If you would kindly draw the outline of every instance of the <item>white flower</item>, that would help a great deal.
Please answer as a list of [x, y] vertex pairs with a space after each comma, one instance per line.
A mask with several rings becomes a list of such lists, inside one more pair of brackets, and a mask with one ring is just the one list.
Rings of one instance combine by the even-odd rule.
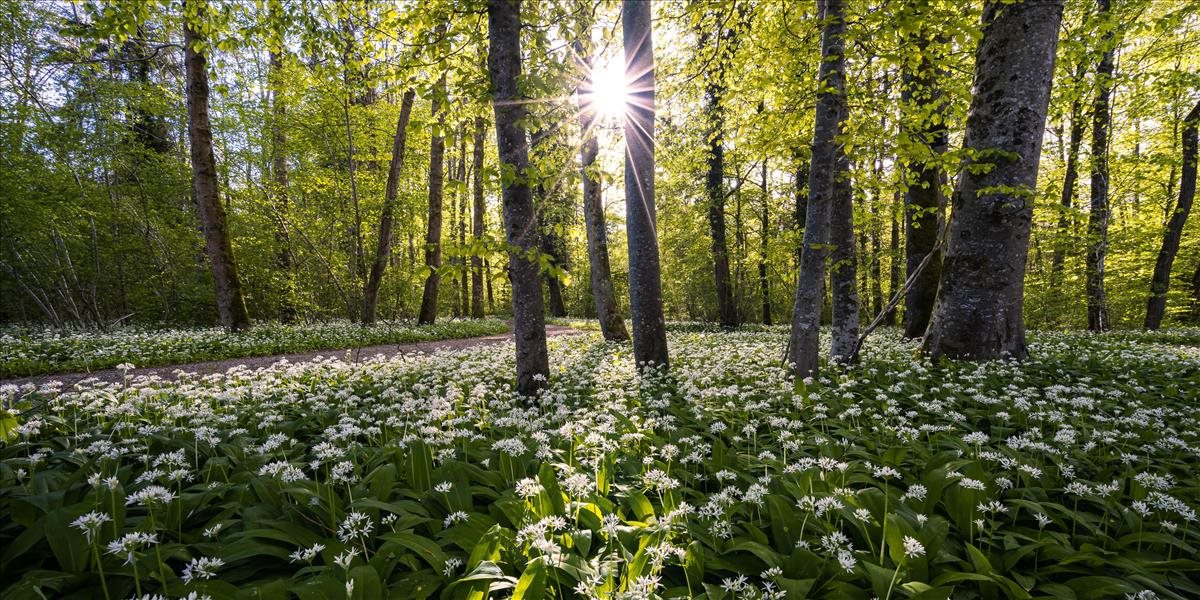
[[88, 543], [91, 544], [97, 531], [104, 523], [112, 520], [110, 516], [105, 513], [101, 513], [96, 511], [92, 511], [79, 517], [70, 524], [79, 529], [84, 533]]
[[905, 536], [903, 539], [904, 550], [906, 558], [910, 559], [919, 557], [925, 555], [925, 548], [919, 540], [910, 536]]
[[516, 492], [519, 497], [526, 499], [532, 498], [537, 496], [542, 492], [543, 488], [539, 482], [533, 478], [523, 478], [516, 483]]
[[193, 579], [202, 579], [206, 580], [212, 578], [215, 574], [217, 569], [224, 565], [224, 561], [219, 558], [200, 557], [192, 560], [186, 565], [183, 571], [182, 577], [183, 583], [188, 583]]
[[125, 564], [130, 564], [134, 559], [135, 553], [144, 547], [158, 543], [157, 534], [141, 532], [132, 532], [126, 534], [119, 538], [110, 542], [107, 547], [107, 553], [118, 556], [124, 555], [126, 557]]
[[374, 523], [368, 515], [358, 512], [351, 512], [339, 526], [337, 533], [340, 540], [344, 543], [348, 543], [354, 539], [363, 538], [370, 534], [374, 527]]
[[447, 481], [442, 481], [434, 486], [434, 491], [444, 494], [450, 492], [452, 488], [452, 484]]
[[309, 548], [299, 548], [290, 555], [291, 562], [310, 562], [321, 552], [325, 549], [325, 545], [318, 543]]

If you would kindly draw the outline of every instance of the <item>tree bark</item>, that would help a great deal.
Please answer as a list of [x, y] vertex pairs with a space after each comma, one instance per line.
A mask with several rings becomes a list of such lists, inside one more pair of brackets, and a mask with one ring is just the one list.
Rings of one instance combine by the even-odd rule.
[[1070, 114], [1071, 124], [1070, 128], [1063, 185], [1060, 198], [1061, 207], [1058, 222], [1058, 239], [1052, 252], [1051, 265], [1050, 285], [1055, 287], [1059, 285], [1064, 266], [1066, 249], [1071, 245], [1067, 239], [1071, 232], [1071, 212], [1073, 208], [1075, 189], [1078, 177], [1078, 158], [1084, 130], [1080, 100], [1075, 100], [1071, 105]]
[[819, 84], [809, 174], [809, 189], [798, 284], [796, 290], [788, 352], [788, 359], [797, 378], [818, 376], [819, 328], [825, 293], [826, 259], [829, 253], [831, 214], [832, 205], [835, 200], [835, 172], [840, 155], [834, 140], [840, 133], [846, 115], [844, 41], [845, 26], [843, 0], [823, 0], [821, 7], [823, 26], [821, 45], [821, 60], [818, 79]]
[[464, 121], [459, 128], [459, 154], [458, 179], [464, 185], [455, 193], [459, 207], [458, 215], [457, 245], [460, 250], [460, 255], [457, 262], [461, 270], [459, 281], [459, 302], [458, 311], [459, 315], [464, 317], [470, 314], [470, 298], [469, 277], [466, 258], [461, 252], [466, 245], [467, 220], [468, 210], [467, 206], [468, 196], [465, 185], [467, 180], [466, 151], [466, 125]]
[[485, 229], [484, 215], [486, 206], [483, 185], [484, 147], [487, 123], [483, 117], [476, 117], [473, 141], [472, 172], [473, 201], [472, 234], [476, 249], [471, 258], [471, 317], [481, 319], [484, 315], [483, 264], [481, 251]]
[[942, 256], [937, 244], [945, 209], [942, 191], [944, 177], [936, 159], [947, 150], [948, 138], [944, 118], [935, 123], [928, 115], [929, 107], [933, 106], [933, 114], [944, 115], [944, 100], [937, 81], [938, 74], [926, 50], [916, 72], [906, 71], [902, 74], [902, 105], [907, 113], [902, 121], [905, 132], [919, 146], [927, 147], [932, 160], [917, 159], [908, 162], [905, 175], [908, 183], [904, 196], [905, 252], [906, 273], [911, 278], [929, 253], [936, 253], [917, 274], [905, 297], [904, 304], [903, 335], [907, 338], [919, 338], [925, 334], [933, 311], [942, 269]]
[[[242, 331], [251, 327], [229, 233], [225, 208], [219, 197], [219, 186], [212, 142], [212, 133], [209, 112], [209, 87], [206, 57], [196, 46], [206, 44], [190, 19], [185, 19], [184, 33], [186, 98], [194, 199], [197, 205], [205, 239], [208, 256], [215, 284], [219, 319], [224, 328], [231, 331]], [[202, 0], [187, 0], [198, 3], [197, 18], [204, 19], [207, 6]]]
[[[1111, 123], [1109, 100], [1113, 77], [1115, 48], [1112, 29], [1108, 27], [1100, 42], [1105, 47], [1097, 68], [1097, 91], [1093, 103], [1090, 206], [1088, 225], [1088, 249], [1086, 267], [1088, 329], [1095, 332], [1105, 331], [1110, 328], [1105, 287], [1105, 269], [1108, 241], [1108, 227], [1110, 216], [1108, 189], [1109, 178], [1108, 157], [1108, 130]], [[1104, 21], [1110, 18], [1110, 0], [1097, 0], [1098, 17]]]
[[410, 88], [403, 94], [400, 111], [393, 140], [392, 155], [389, 165], [384, 198], [381, 210], [375, 256], [364, 291], [362, 322], [369, 325], [376, 321], [378, 295], [390, 253], [395, 204], [406, 144], [407, 129], [416, 92]]
[[724, 116], [722, 100], [725, 89], [725, 57], [730, 45], [734, 43], [732, 30], [718, 29], [718, 35], [714, 36], [707, 31], [701, 32], [701, 46], [709, 46], [709, 41], [715, 38], [714, 53], [709, 63], [715, 65], [708, 74], [704, 97], [704, 110], [707, 117], [706, 137], [708, 144], [706, 159], [707, 168], [705, 182], [705, 187], [708, 198], [708, 219], [712, 244], [712, 254], [719, 321], [723, 327], [735, 327], [737, 323], [737, 312], [731, 285], [725, 218], [724, 161]]
[[290, 213], [289, 190], [289, 177], [286, 150], [286, 136], [283, 126], [286, 115], [286, 106], [281, 98], [283, 57], [281, 51], [272, 51], [269, 60], [269, 78], [272, 90], [271, 139], [271, 169], [274, 180], [272, 194], [275, 228], [274, 236], [275, 246], [275, 265], [282, 282], [282, 295], [279, 317], [282, 322], [291, 324], [296, 318], [296, 284], [288, 222]]
[[764, 325], [772, 325], [772, 310], [770, 292], [770, 285], [768, 277], [768, 257], [770, 229], [770, 217], [769, 213], [770, 203], [768, 169], [768, 159], [764, 157], [761, 168], [762, 201], [760, 219], [760, 259], [758, 265], [762, 312], [762, 321]]
[[[1000, 0], [988, 0], [983, 10], [983, 35], [977, 53], [975, 78], [964, 143], [975, 164], [966, 165], [953, 198], [953, 216], [949, 227], [948, 244], [935, 311], [923, 344], [930, 356], [982, 360], [1006, 355], [1020, 359], [1027, 355], [1022, 308], [1024, 279], [1040, 155], [1063, 5], [1062, 0], [1008, 4]], [[990, 169], [979, 168], [978, 163], [991, 162]]]
[[[832, 332], [830, 357], [835, 361], [846, 363], [854, 360], [858, 337], [860, 313], [860, 300], [856, 283], [858, 270], [853, 223], [853, 193], [849, 161], [839, 144], [835, 150], [837, 154], [834, 174], [832, 204], [829, 215], [830, 225], [831, 254], [830, 281], [832, 299]], [[847, 112], [843, 109], [843, 119]]]
[[431, 111], [438, 124], [437, 132], [431, 136], [429, 173], [428, 216], [425, 249], [425, 264], [430, 271], [425, 281], [418, 322], [422, 324], [433, 324], [437, 318], [440, 277], [443, 204], [444, 166], [445, 141], [443, 136], [446, 108], [443, 104], [446, 91], [446, 75], [441, 75], [433, 98]]
[[588, 247], [588, 253], [592, 294], [602, 334], [605, 340], [621, 342], [628, 340], [629, 336], [615, 296], [612, 280], [605, 217], [600, 180], [595, 173], [599, 147], [594, 129], [595, 111], [592, 105], [593, 84], [591, 79], [592, 63], [590, 48], [585, 49], [583, 43], [577, 40], [574, 44], [576, 55], [580, 57], [580, 69], [584, 76], [576, 95], [582, 140], [580, 154], [583, 191], [583, 208]]
[[[1146, 329], [1155, 330], [1160, 327], [1166, 308], [1172, 265], [1179, 249], [1183, 231], [1193, 203], [1196, 189], [1197, 177], [1198, 124], [1200, 124], [1200, 102], [1185, 117], [1181, 136], [1182, 150], [1182, 166], [1178, 200], [1164, 231], [1163, 239], [1152, 276], [1146, 316], [1144, 325]], [[1200, 268], [1196, 272], [1200, 276]]]
[[[890, 262], [889, 285], [888, 291], [889, 297], [897, 293], [901, 286], [900, 224], [897, 214], [901, 211], [898, 207], [901, 203], [900, 194], [898, 188], [893, 195], [892, 207], [889, 211], [890, 215], [890, 226], [889, 249]], [[894, 305], [888, 312], [885, 323], [894, 326], [898, 321], [898, 312]]]
[[517, 393], [526, 396], [534, 396], [546, 385], [549, 372], [544, 311], [537, 263], [530, 258], [539, 246], [539, 231], [530, 188], [526, 177], [529, 164], [527, 136], [523, 124], [526, 118], [526, 110], [518, 85], [521, 68], [520, 27], [520, 0], [488, 0], [489, 40], [488, 70], [491, 83], [497, 135], [497, 143], [502, 173], [512, 170], [511, 177], [501, 177], [504, 219], [507, 241], [511, 247], [509, 263], [512, 292], [514, 331], [516, 347]]
[[626, 144], [625, 179], [630, 299], [635, 362], [640, 365], [668, 368], [669, 362], [661, 290], [661, 277], [656, 230], [656, 212], [654, 186], [655, 152], [655, 72], [651, 20], [651, 3], [626, 0], [622, 4], [623, 45], [626, 59], [625, 74], [629, 83], [627, 112], [624, 128]]

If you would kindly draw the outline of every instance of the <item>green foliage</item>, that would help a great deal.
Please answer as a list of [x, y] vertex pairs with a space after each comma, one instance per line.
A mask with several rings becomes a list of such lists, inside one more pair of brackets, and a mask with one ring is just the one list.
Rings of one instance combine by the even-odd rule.
[[147, 593], [209, 596], [479, 598], [503, 593], [522, 598], [565, 597], [879, 598], [1186, 598], [1200, 593], [1195, 520], [1196, 390], [1186, 384], [1200, 368], [1200, 331], [1187, 329], [1151, 334], [1034, 334], [1034, 362], [930, 363], [911, 359], [915, 346], [887, 330], [867, 347], [863, 364], [806, 384], [797, 392], [777, 358], [786, 330], [715, 333], [684, 323], [671, 333], [675, 371], [638, 382], [628, 349], [586, 335], [552, 340], [553, 372], [548, 393], [531, 406], [512, 395], [512, 353], [488, 348], [352, 364], [313, 362], [178, 382], [147, 380], [29, 393], [20, 402], [46, 404], [42, 411], [25, 413], [13, 439], [0, 443], [0, 474], [5, 482], [0, 528], [5, 567], [0, 586], [5, 598]]
[[492, 335], [508, 331], [507, 323], [494, 319], [479, 320], [453, 320], [419, 326], [409, 321], [385, 321], [368, 326], [342, 321], [295, 325], [262, 322], [248, 332], [230, 333], [218, 328], [158, 330], [128, 328], [104, 333], [9, 327], [0, 332], [0, 378], [31, 376], [40, 374], [108, 369], [126, 363], [145, 367], [234, 358], [325, 350], [335, 351], [375, 345], [406, 343]]

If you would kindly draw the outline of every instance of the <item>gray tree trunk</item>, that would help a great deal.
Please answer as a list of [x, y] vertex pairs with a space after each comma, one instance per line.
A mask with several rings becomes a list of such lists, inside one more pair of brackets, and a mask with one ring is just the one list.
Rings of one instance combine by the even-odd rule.
[[656, 228], [656, 212], [654, 188], [655, 148], [655, 77], [651, 21], [651, 2], [625, 0], [622, 4], [623, 45], [625, 51], [629, 101], [624, 129], [626, 143], [625, 178], [630, 298], [634, 354], [637, 365], [651, 364], [665, 368], [669, 365], [661, 291], [661, 279]]
[[607, 235], [601, 185], [595, 173], [599, 147], [594, 130], [595, 112], [591, 105], [592, 84], [591, 77], [592, 66], [590, 53], [579, 40], [574, 45], [576, 54], [580, 57], [581, 69], [585, 75], [577, 94], [582, 142], [580, 151], [583, 186], [583, 208], [588, 247], [591, 286], [598, 319], [603, 337], [609, 341], [627, 341], [629, 336], [615, 297], [611, 274]]
[[990, 171], [967, 164], [955, 192], [943, 273], [934, 314], [924, 340], [924, 350], [934, 357], [986, 359], [1007, 355], [1023, 359], [1027, 354], [1022, 308], [1024, 278], [1040, 154], [1054, 68], [1055, 53], [1063, 6], [1062, 0], [1011, 4], [998, 0], [988, 0], [983, 10], [983, 35], [977, 53], [975, 78], [964, 143], [976, 163], [991, 163]]
[[496, 124], [498, 150], [501, 167], [509, 166], [518, 176], [510, 182], [502, 181], [503, 214], [507, 241], [514, 249], [510, 254], [509, 265], [512, 288], [513, 315], [516, 350], [517, 392], [525, 396], [533, 396], [546, 385], [549, 373], [544, 310], [537, 263], [529, 258], [539, 247], [539, 232], [529, 184], [525, 177], [529, 165], [527, 136], [523, 124], [526, 118], [526, 109], [518, 85], [521, 68], [520, 27], [520, 0], [488, 0], [489, 39], [488, 70], [492, 88], [492, 98]]
[[[829, 276], [831, 289], [832, 315], [831, 359], [845, 364], [854, 361], [858, 338], [860, 313], [859, 289], [856, 283], [858, 269], [856, 251], [856, 238], [853, 226], [853, 193], [849, 161], [839, 144], [836, 149], [837, 156], [834, 174], [832, 204], [829, 215], [829, 226], [831, 246], [831, 264]], [[843, 108], [843, 117], [847, 114]]]
[[289, 177], [286, 152], [286, 136], [283, 126], [286, 115], [286, 107], [281, 97], [283, 57], [281, 51], [270, 52], [268, 78], [271, 85], [271, 152], [273, 184], [272, 194], [275, 228], [274, 236], [275, 246], [275, 265], [283, 288], [279, 316], [283, 323], [292, 323], [297, 317], [295, 272], [288, 226], [290, 209], [289, 202]]
[[[1194, 200], [1197, 178], [1198, 125], [1200, 125], [1200, 102], [1185, 117], [1181, 136], [1182, 150], [1182, 168], [1178, 200], [1164, 231], [1162, 246], [1157, 258], [1152, 278], [1144, 328], [1154, 330], [1160, 327], [1166, 308], [1172, 265], [1179, 249], [1183, 230]], [[1200, 276], [1200, 268], [1196, 272]]]
[[[897, 214], [903, 210], [896, 207], [901, 204], [899, 189], [894, 194], [890, 217], [889, 257], [891, 256], [888, 291], [889, 297], [897, 293], [901, 286], [900, 224]], [[898, 321], [898, 312], [894, 306], [888, 313], [884, 323], [895, 326]]]
[[[1105, 47], [1096, 74], [1097, 91], [1093, 103], [1090, 206], [1088, 225], [1088, 249], [1086, 265], [1087, 309], [1089, 331], [1106, 331], [1110, 327], [1105, 286], [1105, 269], [1108, 241], [1108, 227], [1110, 216], [1108, 189], [1109, 179], [1108, 156], [1108, 130], [1111, 123], [1109, 100], [1114, 70], [1114, 54], [1113, 33], [1111, 28], [1104, 33], [1101, 43]], [[1110, 18], [1109, 0], [1097, 0], [1098, 18], [1105, 20]]]
[[844, 9], [842, 0], [823, 0], [821, 10], [824, 21], [821, 44], [821, 61], [818, 78], [819, 85], [809, 172], [808, 197], [799, 276], [793, 309], [792, 326], [789, 340], [788, 357], [796, 377], [814, 377], [818, 374], [819, 328], [825, 293], [826, 258], [829, 254], [831, 211], [835, 197], [834, 180], [839, 154], [835, 141], [846, 115], [844, 41]]
[[425, 249], [425, 264], [430, 270], [424, 284], [422, 300], [418, 320], [420, 324], [433, 324], [437, 316], [440, 279], [443, 208], [444, 165], [445, 141], [441, 133], [444, 129], [446, 108], [442, 102], [446, 87], [446, 77], [443, 73], [437, 85], [437, 89], [441, 90], [441, 94], [435, 93], [431, 111], [439, 126], [437, 135], [431, 136], [429, 173], [428, 216]]
[[400, 111], [393, 140], [392, 156], [390, 160], [379, 224], [376, 252], [364, 290], [362, 322], [369, 325], [376, 321], [378, 294], [390, 254], [394, 211], [406, 142], [406, 133], [415, 96], [414, 90], [410, 89], [403, 94]]
[[763, 325], [773, 325], [770, 291], [770, 285], [768, 277], [768, 256], [770, 236], [770, 202], [768, 168], [768, 159], [764, 157], [761, 168], [762, 201], [760, 219], [760, 256], [758, 265]]
[[734, 32], [730, 29], [718, 28], [718, 35], [713, 35], [706, 31], [700, 33], [701, 46], [713, 45], [713, 55], [709, 60], [711, 67], [707, 77], [704, 98], [704, 111], [707, 118], [706, 138], [708, 142], [706, 161], [707, 168], [705, 182], [705, 187], [708, 199], [708, 219], [712, 244], [712, 255], [719, 321], [724, 328], [737, 326], [737, 309], [733, 295], [730, 273], [725, 217], [724, 160], [724, 116], [722, 100], [725, 89], [724, 83], [726, 56], [731, 53], [730, 46], [735, 43]]
[[[904, 196], [905, 210], [905, 266], [909, 278], [915, 273], [929, 253], [936, 252], [916, 276], [905, 297], [904, 306], [904, 337], [918, 338], [924, 335], [934, 308], [942, 267], [942, 252], [936, 249], [945, 207], [942, 192], [944, 177], [937, 163], [914, 160], [907, 163], [906, 176], [908, 183]], [[944, 100], [938, 85], [936, 67], [928, 57], [928, 52], [922, 52], [923, 59], [915, 72], [903, 72], [901, 93], [904, 109], [909, 113], [902, 121], [906, 134], [919, 144], [927, 145], [934, 158], [945, 152], [949, 143], [944, 119], [935, 124], [929, 116], [929, 107], [934, 106], [934, 114], [944, 115]]]
[[[485, 204], [483, 184], [484, 147], [487, 123], [483, 117], [476, 117], [473, 144], [472, 171], [473, 202], [472, 233], [477, 250], [482, 242], [485, 224], [484, 220]], [[480, 318], [484, 317], [483, 263], [481, 255], [477, 251], [471, 258], [471, 317]]]
[[1084, 131], [1081, 104], [1078, 99], [1071, 103], [1070, 114], [1071, 123], [1070, 127], [1063, 185], [1060, 197], [1060, 212], [1057, 227], [1059, 237], [1052, 252], [1050, 286], [1058, 286], [1064, 266], [1066, 250], [1071, 245], [1068, 239], [1071, 233], [1071, 213], [1074, 203], [1075, 189], [1078, 177], [1078, 159]]
[[[215, 285], [219, 318], [223, 327], [231, 331], [242, 331], [251, 327], [229, 233], [225, 208], [219, 197], [219, 186], [212, 142], [212, 133], [209, 112], [209, 87], [206, 57], [195, 49], [204, 40], [190, 20], [185, 20], [184, 35], [185, 57], [185, 93], [187, 100], [188, 128], [194, 199], [197, 205]], [[199, 18], [204, 18], [207, 7], [204, 1], [199, 1]]]

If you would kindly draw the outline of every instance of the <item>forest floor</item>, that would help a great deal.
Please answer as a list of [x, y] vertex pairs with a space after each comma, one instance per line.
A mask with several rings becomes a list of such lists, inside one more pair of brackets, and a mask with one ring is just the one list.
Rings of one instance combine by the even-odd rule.
[[[127, 377], [131, 378], [154, 376], [169, 380], [175, 379], [181, 374], [194, 374], [205, 375], [225, 372], [237, 367], [259, 369], [270, 366], [282, 360], [294, 363], [311, 361], [320, 357], [339, 357], [350, 363], [358, 363], [366, 359], [381, 355], [388, 357], [418, 353], [430, 353], [442, 350], [458, 350], [513, 341], [512, 331], [502, 334], [485, 336], [409, 343], [374, 345], [262, 356], [256, 356], [204, 361], [132, 369], [127, 372], [115, 368], [83, 372], [48, 374], [26, 377], [0, 379], [0, 384], [21, 386], [32, 384], [39, 386], [52, 382], [61, 382], [65, 388], [85, 379], [93, 379], [109, 383], [121, 382]], [[583, 332], [572, 327], [547, 324], [546, 329], [547, 337]]]

